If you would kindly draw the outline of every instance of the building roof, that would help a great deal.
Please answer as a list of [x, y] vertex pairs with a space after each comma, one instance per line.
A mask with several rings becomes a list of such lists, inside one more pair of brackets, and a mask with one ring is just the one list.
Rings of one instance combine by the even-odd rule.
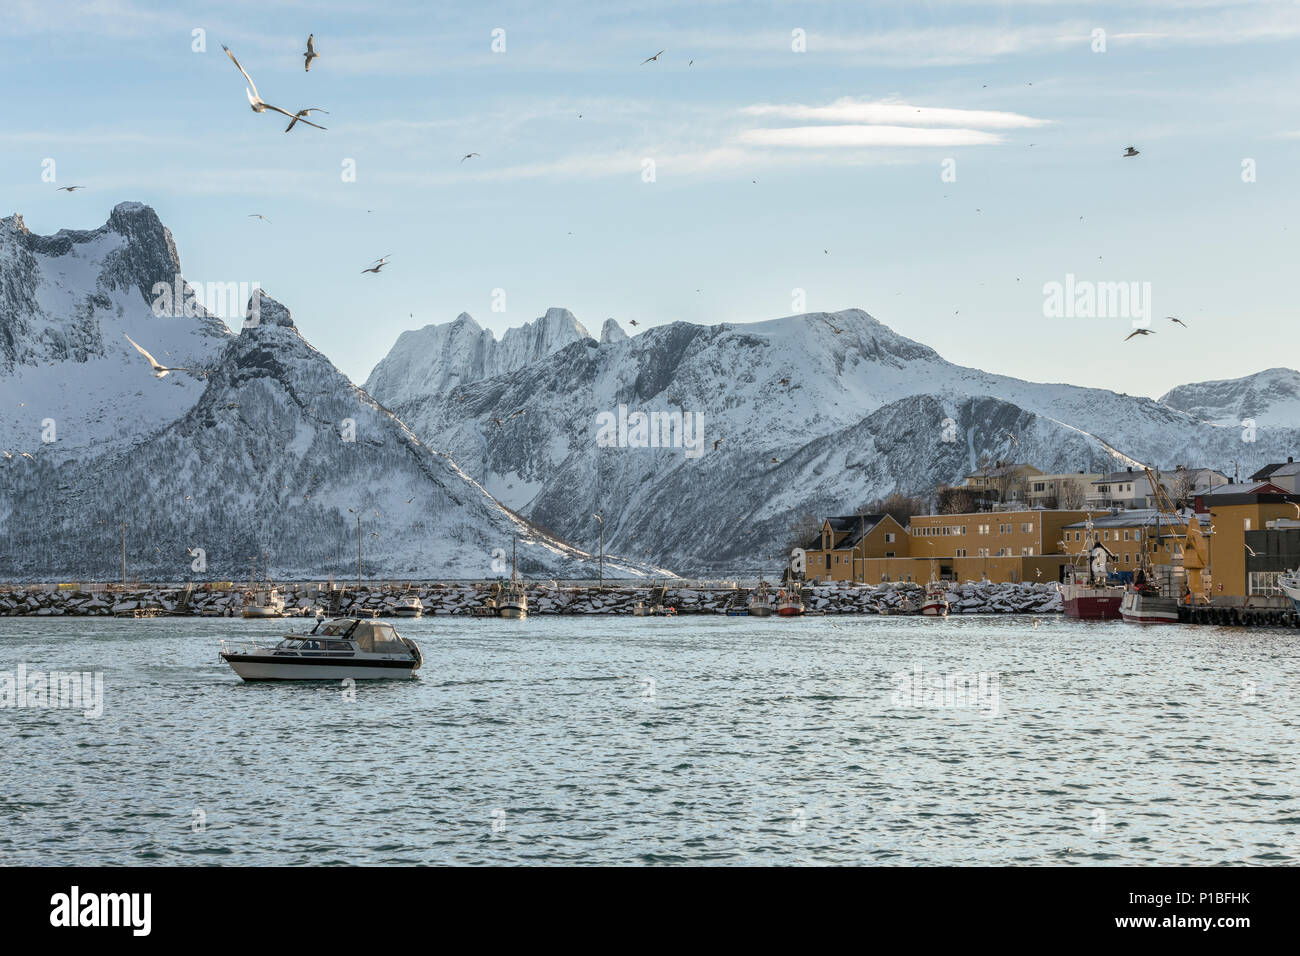
[[[1111, 513], [1095, 516], [1092, 521], [1093, 527], [1099, 529], [1154, 525], [1160, 517], [1167, 523], [1171, 518], [1156, 509], [1133, 509], [1116, 513]], [[1063, 526], [1063, 530], [1084, 530], [1087, 526], [1086, 520]], [[1203, 524], [1209, 523], [1206, 515], [1198, 515], [1198, 520]], [[1189, 508], [1181, 513], [1183, 517], [1190, 517], [1193, 513]]]
[[966, 479], [981, 477], [986, 478], [1008, 476], [1012, 476], [1025, 469], [1030, 469], [1035, 472], [1041, 473], [1038, 469], [1027, 463], [1007, 463], [1003, 462], [984, 469], [978, 470], [964, 476]]
[[[1270, 464], [1266, 465], [1254, 474], [1250, 476], [1249, 481], [1260, 481], [1268, 479], [1276, 472], [1281, 469], [1290, 467], [1294, 469], [1300, 466], [1289, 457], [1287, 462]], [[1282, 474], [1293, 474], [1297, 473], [1294, 470], [1282, 472]]]
[[[824, 519], [823, 524], [829, 523], [833, 535], [846, 534], [838, 542], [833, 536], [831, 550], [846, 550], [854, 547], [865, 535], [870, 533], [880, 522], [889, 516], [886, 513], [828, 517]], [[821, 530], [810, 545], [804, 550], [821, 550]]]
[[1143, 471], [1129, 470], [1107, 473], [1092, 482], [1092, 484], [1099, 484], [1140, 479], [1145, 480], [1145, 475]]

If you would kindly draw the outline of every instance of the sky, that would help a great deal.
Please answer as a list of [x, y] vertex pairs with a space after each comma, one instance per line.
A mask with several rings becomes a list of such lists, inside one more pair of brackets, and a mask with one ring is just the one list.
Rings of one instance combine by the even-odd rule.
[[[859, 308], [956, 363], [1037, 381], [1064, 382], [1156, 397], [1175, 385], [1300, 365], [1295, 289], [1300, 233], [1300, 3], [1259, 0], [844, 2], [488, 2], [359, 4], [321, 0], [146, 3], [141, 0], [6, 0], [0, 13], [0, 173], [9, 207], [36, 233], [100, 226], [118, 201], [148, 202], [174, 234], [187, 281], [256, 283], [290, 308], [303, 335], [360, 384], [402, 331], [469, 313], [497, 335], [560, 305], [596, 334], [609, 316], [631, 332], [668, 322], [752, 322], [800, 312]], [[324, 132], [251, 111], [230, 47], [266, 102], [292, 110], [321, 106]], [[302, 55], [309, 32], [320, 56], [306, 73]], [[392, 258], [378, 275], [360, 271], [385, 254]]]

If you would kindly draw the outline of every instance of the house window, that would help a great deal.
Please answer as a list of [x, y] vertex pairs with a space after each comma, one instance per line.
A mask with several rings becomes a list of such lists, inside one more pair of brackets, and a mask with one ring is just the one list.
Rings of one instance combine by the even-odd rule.
[[962, 536], [965, 536], [967, 532], [967, 526], [962, 525], [960, 532]]
[[886, 558], [891, 558], [895, 557], [895, 553], [891, 551], [887, 551], [885, 555]]
[[1123, 541], [1130, 541], [1130, 531], [1126, 529], [1123, 532]]
[[1243, 530], [1248, 531], [1252, 530], [1252, 520], [1253, 519], [1249, 518], [1244, 519]]
[[895, 540], [895, 533], [889, 532], [885, 532], [885, 539], [886, 543], [893, 543]]
[[1125, 564], [1130, 563], [1130, 554], [1126, 552], [1123, 556], [1123, 560]]

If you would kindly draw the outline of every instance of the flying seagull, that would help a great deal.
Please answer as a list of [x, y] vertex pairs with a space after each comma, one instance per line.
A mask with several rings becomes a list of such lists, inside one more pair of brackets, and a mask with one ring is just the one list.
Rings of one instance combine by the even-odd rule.
[[373, 273], [378, 274], [379, 272], [387, 262], [390, 257], [391, 256], [387, 255], [375, 261], [371, 268], [363, 269], [361, 273]]
[[75, 190], [87, 188], [81, 185], [72, 185], [74, 186], [57, 187], [57, 189], [61, 191], [74, 192]]
[[785, 386], [789, 385], [789, 378], [783, 378], [779, 380], [779, 384]]
[[257, 218], [270, 224], [271, 221], [261, 214], [249, 214], [248, 217], [251, 218]]
[[1173, 316], [1169, 316], [1165, 318], [1167, 318], [1171, 321], [1181, 325], [1186, 328], [1187, 327], [1185, 322], [1178, 318]]
[[638, 322], [634, 319], [630, 319], [632, 320], [629, 320], [629, 324], [633, 326], [638, 326]]
[[1140, 151], [1133, 146], [1127, 146], [1123, 155], [1123, 157], [1133, 157], [1139, 155]]
[[653, 61], [657, 61], [659, 57], [666, 50], [661, 50], [653, 56], [646, 59], [640, 65]]
[[720, 444], [723, 443], [724, 439], [720, 438], [713, 441], [713, 450], [717, 450]]
[[1144, 329], [1136, 329], [1126, 337], [1124, 341], [1127, 341], [1132, 338], [1139, 335], [1144, 335], [1154, 334], [1154, 330]]
[[[249, 84], [246, 94], [253, 112], [262, 113], [269, 109], [294, 119], [296, 115], [279, 107], [266, 103], [261, 99], [251, 78], [240, 64], [228, 47], [223, 44], [222, 48], [239, 70]], [[304, 123], [322, 129], [324, 128], [308, 120], [300, 119]]]
[[151, 354], [124, 333], [124, 335], [140, 354], [144, 356], [151, 366], [156, 377], [160, 379], [174, 371], [183, 371], [200, 376], [207, 376], [207, 370], [184, 367], [166, 367], [157, 362]]
[[480, 154], [476, 152], [471, 152], [462, 157], [460, 161], [462, 163], [468, 159], [471, 158], [480, 156]]
[[832, 330], [836, 334], [842, 334], [844, 330], [838, 328], [832, 324], [829, 320], [825, 320], [827, 324]]
[[305, 71], [309, 71], [312, 60], [320, 55], [314, 49], [314, 34], [310, 34], [307, 40], [307, 49], [304, 55], [305, 61]]
[[1016, 436], [1008, 431], [1006, 433], [1008, 438], [1012, 441], [1014, 445], [1018, 448], [1020, 444]]
[[[329, 114], [328, 111], [318, 107], [313, 108], [306, 108], [298, 111], [293, 117], [288, 125], [285, 129], [286, 133], [290, 131], [296, 123], [301, 122], [308, 123], [316, 126], [303, 118], [315, 111]], [[323, 125], [316, 128], [326, 129]]]

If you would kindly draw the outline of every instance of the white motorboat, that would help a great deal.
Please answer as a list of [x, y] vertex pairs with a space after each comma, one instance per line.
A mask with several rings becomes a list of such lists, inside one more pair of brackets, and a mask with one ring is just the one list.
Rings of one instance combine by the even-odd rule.
[[1280, 575], [1278, 581], [1279, 588], [1291, 601], [1296, 612], [1300, 614], [1300, 567], [1288, 573]]
[[410, 592], [399, 599], [392, 612], [394, 616], [406, 618], [422, 618], [424, 607], [417, 593]]
[[222, 639], [220, 655], [243, 681], [280, 680], [407, 679], [422, 666], [422, 654], [416, 642], [399, 636], [391, 624], [371, 619], [342, 618], [325, 623], [319, 622], [311, 632], [286, 635], [277, 643]]
[[285, 602], [277, 588], [258, 588], [253, 594], [251, 602], [246, 602], [241, 613], [244, 618], [281, 618], [285, 616]]
[[632, 607], [631, 612], [633, 616], [650, 616], [651, 612], [650, 610], [643, 601], [637, 601]]

